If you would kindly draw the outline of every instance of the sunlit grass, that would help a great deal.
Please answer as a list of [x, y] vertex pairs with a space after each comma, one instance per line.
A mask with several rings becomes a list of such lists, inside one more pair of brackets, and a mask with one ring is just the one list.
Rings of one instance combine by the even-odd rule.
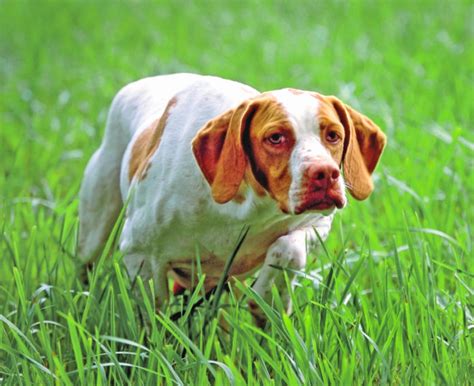
[[[473, 378], [474, 287], [472, 226], [474, 137], [472, 132], [473, 8], [469, 1], [383, 2], [230, 2], [225, 8], [216, 2], [129, 3], [107, 2], [33, 2], [1, 1], [0, 6], [0, 166], [0, 384], [186, 384], [362, 384], [469, 384]], [[75, 255], [77, 228], [77, 195], [85, 163], [100, 141], [108, 107], [115, 91], [131, 80], [153, 74], [179, 71], [209, 73], [243, 81], [263, 90], [289, 86], [337, 95], [375, 120], [386, 132], [390, 142], [375, 176], [376, 191], [367, 202], [350, 201], [350, 206], [338, 215], [326, 245], [315, 252], [292, 295], [295, 310], [289, 317], [283, 313], [277, 292], [273, 306], [266, 305], [245, 283], [233, 285], [230, 291], [202, 297], [202, 280], [193, 292], [174, 298], [165, 314], [156, 315], [149, 282], [130, 282], [113, 242], [90, 275], [87, 288], [78, 281]], [[260, 304], [270, 321], [264, 330], [254, 326], [246, 305], [249, 298]]]

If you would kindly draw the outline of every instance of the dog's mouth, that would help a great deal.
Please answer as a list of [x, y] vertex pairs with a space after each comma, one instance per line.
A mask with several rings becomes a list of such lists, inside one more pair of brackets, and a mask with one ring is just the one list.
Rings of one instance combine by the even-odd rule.
[[343, 193], [338, 191], [330, 191], [322, 192], [310, 192], [304, 195], [300, 201], [300, 203], [295, 208], [294, 213], [297, 214], [314, 211], [317, 212], [332, 212], [336, 209], [342, 209], [346, 204], [346, 199]]

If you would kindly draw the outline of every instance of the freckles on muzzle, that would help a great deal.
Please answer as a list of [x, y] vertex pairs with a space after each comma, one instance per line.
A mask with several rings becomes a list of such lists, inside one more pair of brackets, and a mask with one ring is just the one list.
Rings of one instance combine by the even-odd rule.
[[305, 167], [300, 188], [295, 197], [295, 206], [294, 211], [296, 215], [307, 211], [323, 211], [336, 208], [340, 209], [344, 207], [347, 201], [344, 191], [344, 183], [338, 167], [334, 162], [321, 161], [319, 162], [313, 162]]

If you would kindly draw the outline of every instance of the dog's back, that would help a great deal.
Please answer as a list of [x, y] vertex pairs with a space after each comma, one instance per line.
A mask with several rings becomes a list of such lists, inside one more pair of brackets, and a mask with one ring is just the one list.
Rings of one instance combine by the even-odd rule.
[[192, 74], [174, 74], [145, 78], [129, 84], [122, 88], [115, 97], [111, 105], [108, 116], [104, 136], [101, 145], [91, 158], [86, 168], [80, 192], [80, 203], [79, 207], [80, 227], [78, 249], [79, 256], [85, 262], [95, 259], [102, 249], [113, 227], [123, 205], [123, 201], [120, 188], [120, 175], [122, 160], [127, 147], [134, 136], [156, 117], [162, 114], [169, 100], [182, 89], [197, 80], [201, 76]]

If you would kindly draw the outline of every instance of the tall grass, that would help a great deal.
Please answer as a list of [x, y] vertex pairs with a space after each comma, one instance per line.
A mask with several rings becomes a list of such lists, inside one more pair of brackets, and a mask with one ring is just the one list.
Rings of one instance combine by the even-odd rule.
[[[473, 5], [468, 1], [256, 2], [159, 2], [0, 1], [0, 198], [0, 385], [33, 384], [275, 384], [427, 384], [468, 385], [474, 380], [473, 318], [473, 152]], [[76, 252], [77, 222], [77, 193], [86, 161], [100, 141], [108, 107], [115, 92], [126, 82], [152, 74], [181, 71], [208, 73], [243, 81], [263, 90], [289, 86], [336, 95], [374, 119], [386, 132], [390, 142], [375, 176], [376, 191], [367, 202], [353, 202], [337, 216], [327, 243], [313, 253], [306, 271], [297, 273], [299, 286], [291, 293], [295, 312], [286, 316], [276, 291], [274, 304], [266, 305], [246, 282], [204, 297], [201, 280], [194, 292], [172, 298], [170, 307], [162, 314], [155, 314], [151, 283], [129, 280], [122, 264], [122, 257], [113, 244], [89, 276], [89, 287], [78, 281]], [[260, 304], [269, 321], [264, 329], [255, 328], [246, 305], [249, 298]]]

